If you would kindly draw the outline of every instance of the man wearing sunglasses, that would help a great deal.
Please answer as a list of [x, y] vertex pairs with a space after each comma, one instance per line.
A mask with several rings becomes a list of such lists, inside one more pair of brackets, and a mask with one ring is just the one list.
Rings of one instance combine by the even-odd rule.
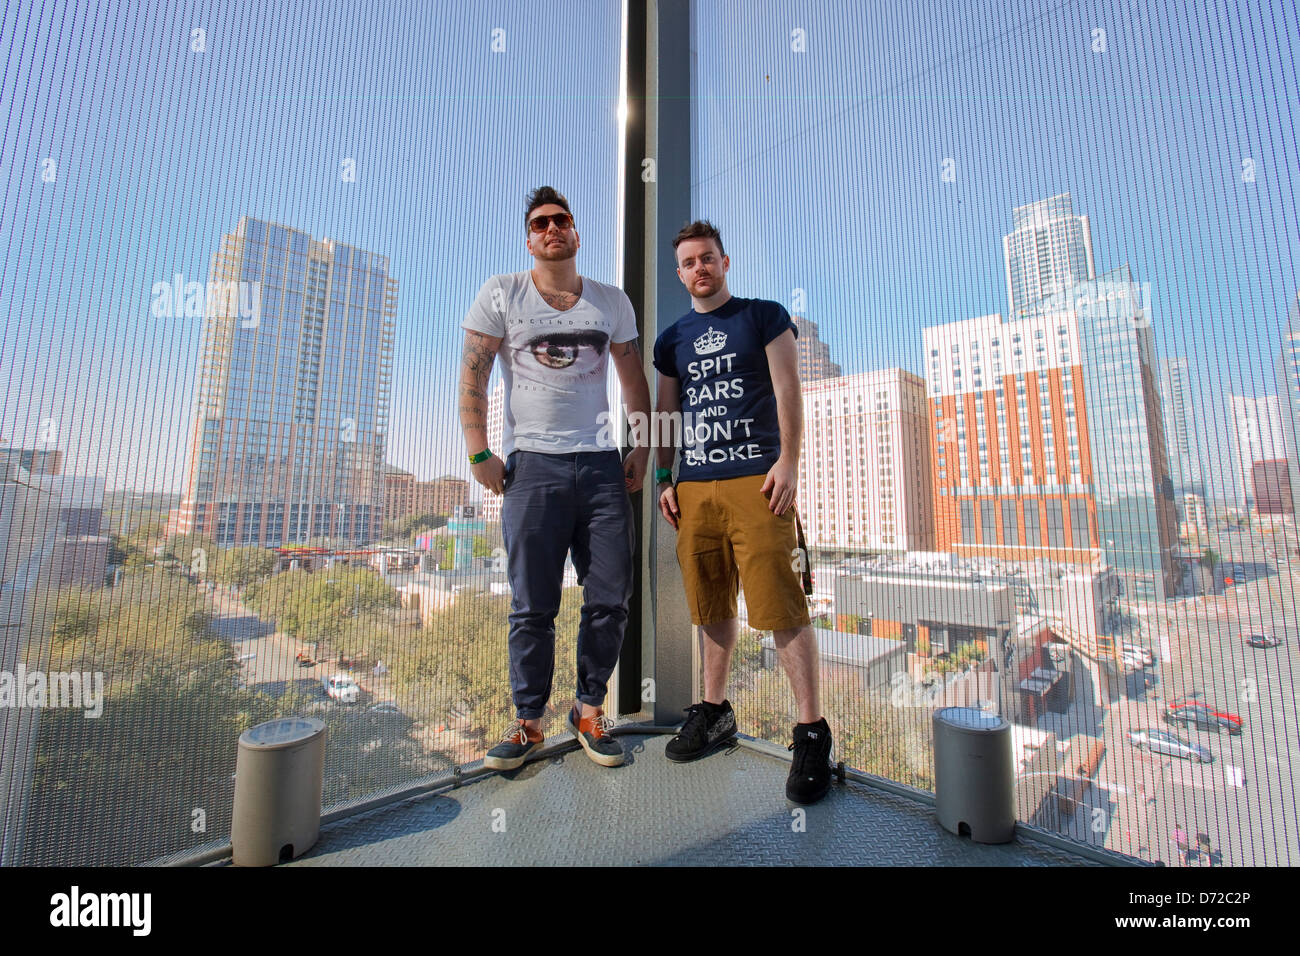
[[807, 567], [794, 510], [803, 418], [794, 324], [778, 302], [732, 297], [725, 280], [729, 265], [717, 228], [703, 220], [684, 227], [673, 241], [679, 277], [691, 295], [693, 308], [657, 338], [653, 362], [659, 373], [656, 420], [679, 420], [683, 453], [676, 487], [671, 479], [676, 436], [660, 436], [656, 476], [661, 513], [677, 531], [677, 552], [693, 622], [703, 630], [704, 699], [691, 707], [680, 733], [665, 747], [668, 759], [678, 762], [694, 761], [727, 743], [736, 733], [735, 716], [725, 691], [738, 631], [738, 584], [744, 587], [749, 627], [772, 631], [779, 658], [792, 686], [798, 710], [786, 796], [796, 804], [817, 802], [829, 790], [831, 731], [820, 711], [817, 644], [810, 623], [802, 571]]
[[[635, 448], [624, 462], [607, 440], [607, 370], [611, 355], [628, 413], [649, 414], [649, 391], [639, 354], [634, 310], [624, 291], [577, 274], [575, 258], [580, 242], [567, 199], [545, 185], [526, 199], [525, 241], [535, 265], [529, 271], [493, 276], [482, 287], [461, 325], [465, 333], [460, 389], [460, 417], [474, 479], [492, 493], [503, 495], [501, 519], [512, 598], [509, 635], [510, 679], [517, 720], [485, 758], [485, 766], [506, 771], [520, 766], [542, 747], [541, 720], [551, 694], [554, 665], [554, 621], [560, 606], [564, 563], [570, 554], [585, 594], [577, 643], [577, 697], [566, 722], [592, 760], [607, 767], [621, 764], [625, 756], [601, 708], [622, 643], [632, 586], [634, 528], [629, 493], [641, 489], [649, 447]], [[500, 359], [506, 399], [501, 450], [487, 448], [487, 387], [493, 364]]]

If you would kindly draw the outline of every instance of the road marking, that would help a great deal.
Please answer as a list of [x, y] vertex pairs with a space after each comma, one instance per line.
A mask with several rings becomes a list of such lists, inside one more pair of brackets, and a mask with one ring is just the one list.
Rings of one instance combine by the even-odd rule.
[[1214, 777], [1212, 773], [1207, 774], [1202, 764], [1189, 764], [1180, 760], [1172, 770], [1172, 778], [1183, 786], [1187, 786], [1197, 789], [1211, 791], [1215, 790]]
[[1231, 787], [1241, 788], [1244, 787], [1244, 773], [1242, 768], [1232, 765], [1225, 765], [1223, 768], [1225, 781]]

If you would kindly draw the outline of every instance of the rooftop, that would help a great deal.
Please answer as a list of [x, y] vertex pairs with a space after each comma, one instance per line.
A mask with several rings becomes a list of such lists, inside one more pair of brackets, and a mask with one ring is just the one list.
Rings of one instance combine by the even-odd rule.
[[983, 846], [944, 831], [935, 820], [932, 795], [852, 772], [823, 801], [800, 814], [783, 797], [788, 766], [781, 748], [743, 737], [738, 745], [689, 765], [672, 764], [664, 755], [666, 735], [622, 730], [628, 763], [612, 770], [595, 766], [570, 739], [550, 746], [541, 758], [512, 773], [497, 773], [469, 767], [464, 782], [447, 781], [380, 807], [329, 815], [316, 846], [288, 866], [463, 865], [847, 865], [1028, 866], [1141, 865], [1137, 860], [1073, 843], [1021, 823], [1013, 843]]

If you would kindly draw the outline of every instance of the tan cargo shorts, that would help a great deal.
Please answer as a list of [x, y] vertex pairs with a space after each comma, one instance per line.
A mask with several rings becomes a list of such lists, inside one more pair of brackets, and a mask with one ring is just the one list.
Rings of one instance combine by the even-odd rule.
[[738, 616], [738, 585], [744, 588], [749, 626], [757, 630], [781, 630], [806, 626], [811, 622], [803, 586], [794, 508], [779, 517], [770, 511], [768, 499], [761, 492], [765, 474], [720, 480], [681, 482], [675, 487], [680, 514], [676, 549], [693, 622], [697, 625], [713, 624]]

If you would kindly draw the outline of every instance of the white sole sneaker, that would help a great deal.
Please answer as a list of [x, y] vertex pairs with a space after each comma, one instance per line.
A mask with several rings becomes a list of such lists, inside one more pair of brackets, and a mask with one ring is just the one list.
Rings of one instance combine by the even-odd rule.
[[581, 733], [573, 720], [571, 711], [566, 717], [566, 726], [575, 736], [589, 757], [597, 764], [608, 767], [614, 767], [622, 765], [625, 761], [625, 756], [623, 752], [613, 755], [602, 754], [592, 748], [589, 744], [585, 735]]
[[542, 749], [544, 742], [540, 741], [532, 744], [521, 756], [511, 758], [485, 755], [483, 763], [486, 768], [496, 770], [511, 770], [516, 769], [531, 759], [536, 753]]

